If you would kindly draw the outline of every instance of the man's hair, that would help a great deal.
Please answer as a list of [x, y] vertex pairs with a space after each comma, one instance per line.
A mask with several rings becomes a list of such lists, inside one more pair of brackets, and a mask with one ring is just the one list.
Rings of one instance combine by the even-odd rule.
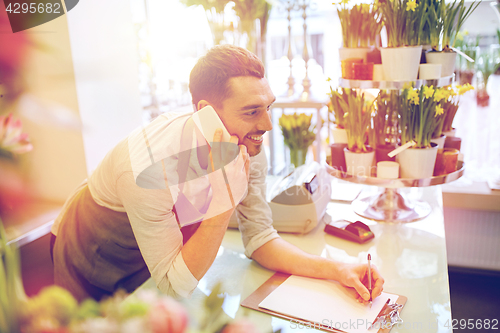
[[259, 78], [263, 78], [265, 73], [264, 65], [260, 59], [254, 54], [243, 48], [228, 44], [213, 47], [202, 57], [198, 61], [192, 70], [190, 76], [189, 87], [192, 97], [192, 101], [196, 109], [199, 100], [205, 100], [217, 107], [221, 107], [223, 101], [230, 96], [231, 92], [228, 86], [228, 80], [233, 77], [246, 76], [253, 76]]

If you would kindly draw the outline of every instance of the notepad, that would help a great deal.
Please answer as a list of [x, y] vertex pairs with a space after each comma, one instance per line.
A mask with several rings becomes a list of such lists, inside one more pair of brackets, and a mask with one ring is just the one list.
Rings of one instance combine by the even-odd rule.
[[398, 299], [398, 295], [383, 292], [380, 296], [373, 301], [372, 307], [359, 303], [347, 288], [343, 287], [340, 283], [330, 280], [316, 279], [297, 276], [290, 276], [267, 296], [264, 300], [259, 303], [259, 307], [267, 310], [310, 323], [311, 327], [323, 329], [338, 330], [350, 333], [361, 333], [377, 331], [373, 329], [369, 331], [370, 325], [375, 319], [388, 299], [393, 303]]

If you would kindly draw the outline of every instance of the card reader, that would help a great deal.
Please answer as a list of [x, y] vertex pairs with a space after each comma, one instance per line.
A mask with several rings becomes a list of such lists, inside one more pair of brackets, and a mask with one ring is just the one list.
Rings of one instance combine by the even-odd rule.
[[339, 220], [327, 223], [324, 230], [327, 233], [344, 239], [362, 244], [365, 243], [374, 238], [374, 234], [367, 225], [359, 221], [353, 222], [355, 223], [345, 220]]

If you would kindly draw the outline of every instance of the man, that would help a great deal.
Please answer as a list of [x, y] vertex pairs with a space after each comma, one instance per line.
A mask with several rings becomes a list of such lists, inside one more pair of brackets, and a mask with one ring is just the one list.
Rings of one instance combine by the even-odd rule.
[[[281, 239], [272, 226], [271, 210], [265, 200], [265, 177], [267, 173], [267, 163], [262, 147], [262, 136], [273, 128], [269, 112], [275, 98], [264, 75], [264, 65], [255, 55], [239, 47], [226, 45], [213, 48], [195, 64], [190, 76], [190, 89], [196, 111], [210, 105], [215, 109], [231, 136], [230, 143], [222, 143], [222, 131], [215, 132], [211, 149], [189, 114], [171, 118], [166, 113], [145, 127], [135, 131], [108, 153], [95, 171], [70, 197], [53, 227], [53, 243], [55, 282], [69, 290], [80, 300], [89, 297], [99, 299], [122, 287], [131, 292], [151, 276], [160, 290], [175, 297], [189, 297], [213, 262], [220, 246], [232, 214], [236, 213], [247, 256], [269, 269], [298, 275], [337, 280], [357, 291], [359, 301], [366, 302], [370, 297], [366, 284], [367, 266], [346, 264], [308, 254]], [[373, 298], [381, 294], [384, 280], [373, 267]]]

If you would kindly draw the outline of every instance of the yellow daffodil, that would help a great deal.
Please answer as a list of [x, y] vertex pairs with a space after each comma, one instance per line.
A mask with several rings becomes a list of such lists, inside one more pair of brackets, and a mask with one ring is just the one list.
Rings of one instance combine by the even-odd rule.
[[340, 3], [343, 4], [347, 5], [349, 2], [349, 0], [341, 0]]
[[465, 84], [461, 86], [457, 86], [458, 90], [458, 94], [461, 95], [462, 95], [466, 92], [474, 89], [474, 87], [468, 83]]
[[433, 86], [424, 86], [423, 89], [423, 93], [425, 97], [426, 98], [428, 99], [432, 97], [434, 93], [434, 89]]
[[405, 82], [402, 88], [404, 90], [408, 90], [413, 88], [411, 83], [410, 82], [406, 82], [406, 84]]
[[412, 101], [414, 103], [412, 104], [418, 105], [419, 103], [419, 95], [417, 91], [412, 89], [412, 90], [409, 91], [408, 96], [408, 100]]
[[410, 10], [414, 12], [417, 6], [416, 0], [411, 0], [407, 2], [406, 7], [406, 11], [410, 11]]
[[436, 108], [435, 113], [435, 117], [439, 115], [442, 115], [444, 113], [444, 109], [439, 105], [437, 105]]
[[437, 89], [434, 95], [434, 101], [436, 102], [440, 102], [441, 100], [445, 100], [448, 98], [449, 94], [447, 90], [448, 89], [444, 89], [440, 88], [441, 89]]

